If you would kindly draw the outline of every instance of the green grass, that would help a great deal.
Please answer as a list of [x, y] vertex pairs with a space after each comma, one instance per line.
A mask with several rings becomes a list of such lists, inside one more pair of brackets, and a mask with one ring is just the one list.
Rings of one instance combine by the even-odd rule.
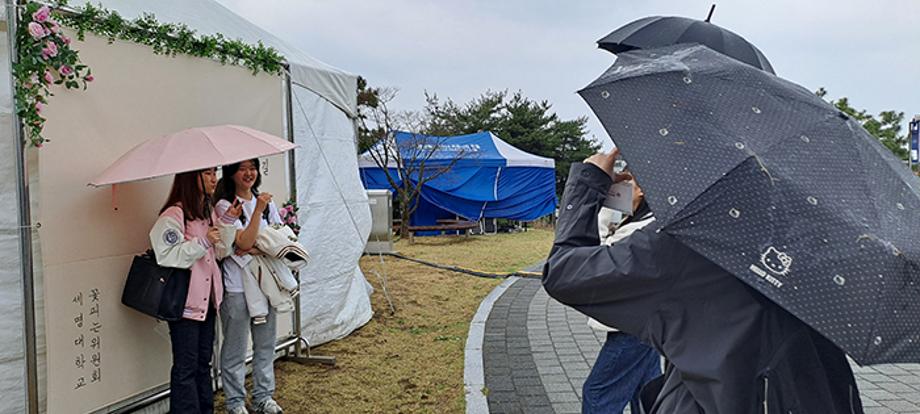
[[[287, 362], [276, 363], [277, 398], [287, 413], [462, 413], [465, 409], [463, 386], [464, 350], [469, 322], [482, 300], [501, 280], [480, 278], [453, 272], [442, 271], [408, 261], [386, 257], [382, 266], [379, 257], [368, 256], [361, 259], [361, 266], [375, 290], [371, 298], [375, 315], [369, 323], [346, 338], [314, 349], [314, 353], [337, 357], [336, 367], [311, 366]], [[552, 244], [552, 233], [547, 230], [532, 230], [524, 233], [463, 237], [419, 237], [416, 244], [397, 242], [397, 249], [403, 254], [440, 263], [493, 272], [511, 272], [520, 270], [544, 258]], [[397, 311], [391, 314], [376, 272], [386, 275], [388, 291]]]
[[488, 272], [501, 272], [508, 273], [522, 270], [544, 259], [548, 254], [551, 246], [553, 235], [552, 231], [547, 229], [530, 229], [526, 232], [518, 233], [504, 233], [495, 235], [463, 236], [416, 237], [413, 245], [404, 240], [396, 242], [396, 250], [404, 255], [441, 264], [457, 266]]

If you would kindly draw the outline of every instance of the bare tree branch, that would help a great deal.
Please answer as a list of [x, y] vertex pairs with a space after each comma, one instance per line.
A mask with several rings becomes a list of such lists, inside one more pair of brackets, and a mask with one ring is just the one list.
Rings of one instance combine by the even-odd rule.
[[[428, 137], [411, 131], [425, 130], [427, 120], [426, 115], [415, 112], [396, 113], [390, 109], [389, 104], [396, 96], [396, 90], [383, 88], [379, 92], [379, 100], [369, 113], [360, 118], [361, 126], [365, 131], [371, 131], [376, 142], [367, 152], [376, 165], [381, 168], [388, 183], [396, 192], [401, 211], [400, 236], [412, 239], [408, 231], [410, 216], [418, 209], [418, 200], [425, 184], [444, 175], [452, 169], [460, 159], [468, 157], [471, 151], [461, 146], [456, 148], [448, 144], [448, 137]], [[408, 131], [408, 137], [397, 140], [396, 131]], [[444, 162], [436, 158], [448, 152], [452, 154], [450, 159]]]

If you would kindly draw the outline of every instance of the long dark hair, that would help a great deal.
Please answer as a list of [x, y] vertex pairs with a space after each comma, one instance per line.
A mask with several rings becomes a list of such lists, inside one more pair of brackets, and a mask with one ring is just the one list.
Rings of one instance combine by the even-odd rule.
[[183, 211], [185, 221], [204, 219], [211, 219], [211, 210], [210, 199], [204, 190], [204, 184], [201, 174], [208, 169], [175, 174], [175, 176], [171, 190], [166, 202], [160, 211], [160, 213], [173, 206], [179, 206]]
[[[226, 200], [232, 203], [236, 198], [236, 185], [232, 177], [238, 172], [241, 166], [242, 162], [233, 164], [222, 166], [222, 176], [217, 185], [215, 201]], [[247, 161], [252, 162], [257, 171], [257, 177], [251, 189], [254, 196], [258, 196], [259, 192], [258, 188], [261, 184], [261, 172], [260, 161], [256, 158]], [[262, 216], [267, 222], [269, 219], [269, 209], [267, 208], [262, 212]], [[247, 219], [244, 211], [239, 218], [242, 224], [246, 225]]]

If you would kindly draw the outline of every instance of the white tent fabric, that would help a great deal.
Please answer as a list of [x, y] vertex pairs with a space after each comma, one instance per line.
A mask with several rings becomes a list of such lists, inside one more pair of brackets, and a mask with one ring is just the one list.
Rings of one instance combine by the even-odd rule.
[[[304, 230], [302, 240], [311, 251], [314, 261], [303, 276], [302, 325], [306, 338], [314, 345], [345, 336], [367, 322], [372, 314], [369, 298], [369, 286], [357, 264], [370, 229], [370, 213], [365, 192], [358, 177], [353, 119], [356, 109], [356, 77], [314, 59], [233, 13], [211, 0], [102, 0], [102, 6], [117, 11], [124, 17], [133, 18], [146, 12], [155, 14], [160, 21], [182, 23], [204, 34], [220, 33], [226, 37], [274, 47], [287, 58], [294, 84], [295, 106], [294, 124], [295, 141], [303, 147], [296, 152], [296, 179], [301, 222]], [[23, 346], [22, 295], [17, 214], [18, 215], [14, 145], [16, 138], [11, 120], [12, 106], [8, 44], [2, 31], [0, 41], [0, 93], [0, 171], [9, 179], [0, 181], [0, 268], [0, 312], [18, 317], [0, 318], [0, 330], [6, 333], [0, 343], [0, 413], [22, 413], [26, 400]], [[43, 329], [42, 303], [37, 303], [39, 337]], [[76, 7], [88, 2], [99, 4], [99, 0], [72, 0], [70, 4]], [[43, 353], [42, 338], [38, 338], [39, 354]], [[41, 261], [39, 249], [35, 260]], [[36, 289], [41, 290], [40, 278]]]
[[555, 159], [543, 157], [528, 153], [511, 145], [490, 133], [494, 144], [500, 155], [506, 159], [507, 167], [538, 167], [555, 168]]
[[357, 101], [356, 94], [357, 76], [348, 73], [317, 60], [212, 0], [77, 0], [68, 2], [71, 6], [78, 7], [88, 3], [117, 11], [123, 18], [134, 19], [145, 13], [153, 13], [159, 22], [182, 23], [201, 34], [211, 35], [219, 33], [230, 39], [239, 39], [245, 42], [254, 44], [260, 42], [275, 49], [284, 56], [290, 65], [290, 70], [293, 82], [316, 93], [352, 117], [355, 117]]
[[369, 302], [370, 286], [357, 266], [371, 229], [371, 217], [366, 193], [359, 178], [353, 124], [345, 115], [319, 96], [306, 89], [295, 87], [293, 91], [293, 103], [295, 142], [301, 146], [295, 152], [297, 196], [302, 229], [300, 238], [310, 252], [313, 259], [303, 275], [301, 293], [304, 336], [312, 346], [343, 337], [370, 320], [372, 313]]

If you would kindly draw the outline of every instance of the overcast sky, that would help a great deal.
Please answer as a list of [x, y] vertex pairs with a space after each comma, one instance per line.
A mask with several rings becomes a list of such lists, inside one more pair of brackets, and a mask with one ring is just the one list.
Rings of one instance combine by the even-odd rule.
[[[424, 90], [464, 103], [487, 90], [520, 90], [533, 99], [548, 100], [563, 119], [588, 116], [590, 133], [609, 144], [608, 136], [575, 91], [588, 84], [612, 63], [615, 56], [596, 48], [595, 41], [623, 24], [648, 15], [677, 15], [704, 19], [712, 1], [678, 0], [621, 1], [617, 0], [505, 0], [423, 1], [419, 0], [217, 0], [229, 8], [318, 59], [368, 79], [371, 85], [399, 88], [396, 108], [418, 110], [424, 105]], [[854, 106], [876, 113], [883, 110], [904, 111], [907, 119], [920, 112], [920, 1], [916, 0], [770, 0], [737, 0], [718, 3], [712, 22], [738, 33], [757, 46], [770, 60], [779, 75], [814, 90], [823, 85], [832, 97], [848, 96]]]

